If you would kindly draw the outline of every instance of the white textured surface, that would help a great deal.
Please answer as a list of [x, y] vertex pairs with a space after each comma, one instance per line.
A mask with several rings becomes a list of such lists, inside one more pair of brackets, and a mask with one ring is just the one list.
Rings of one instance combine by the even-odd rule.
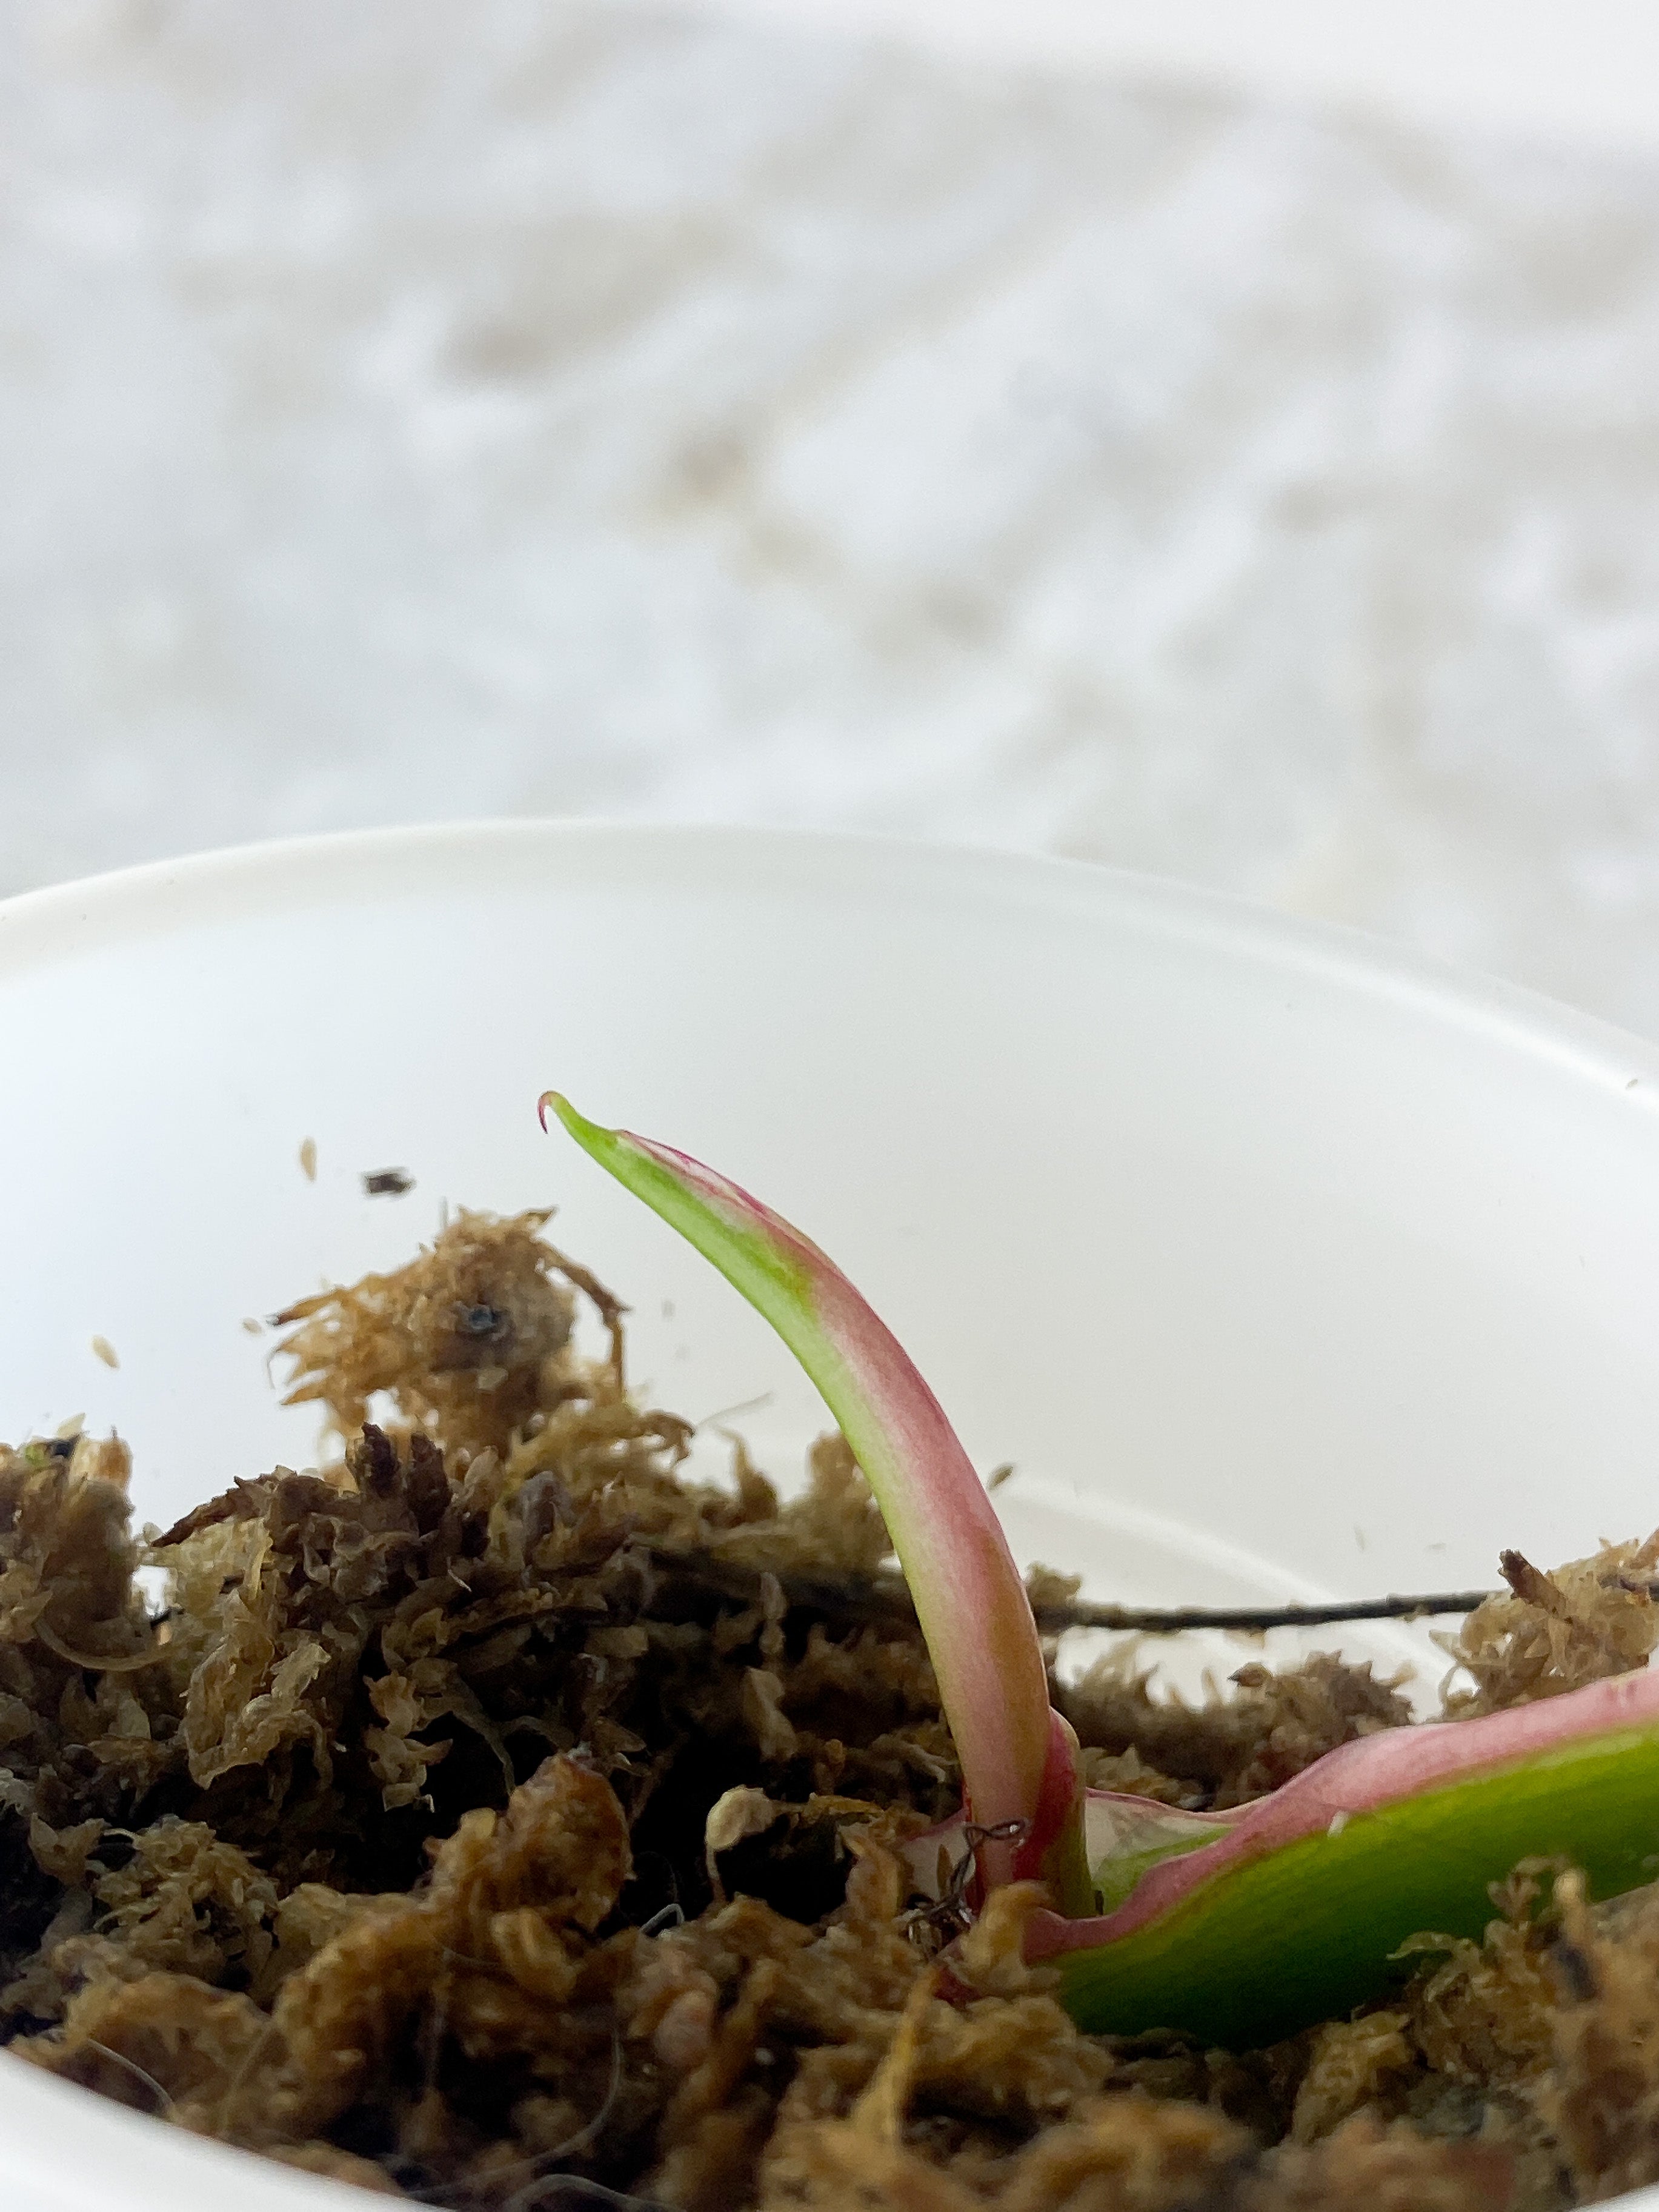
[[929, 51], [1100, 71], [1155, 70], [1206, 87], [1270, 99], [1317, 100], [1461, 132], [1474, 127], [1546, 143], [1651, 153], [1659, 149], [1659, 106], [1653, 95], [1659, 24], [1651, 0], [1388, 0], [1387, 6], [1335, 5], [1326, 0], [683, 0], [702, 10], [765, 24], [871, 32]]
[[206, 843], [298, 829], [508, 809], [843, 823], [1061, 849], [1201, 879], [1386, 929], [1659, 1031], [1659, 171], [1480, 147], [1177, 95], [971, 70], [721, 23], [503, 0], [285, 0], [283, 7], [44, 4], [7, 11], [0, 303], [0, 889]]

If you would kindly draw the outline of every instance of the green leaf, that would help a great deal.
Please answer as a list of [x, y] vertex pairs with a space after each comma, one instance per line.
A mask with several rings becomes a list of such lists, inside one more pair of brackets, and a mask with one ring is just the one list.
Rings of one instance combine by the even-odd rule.
[[[1659, 1723], [1571, 1737], [1518, 1762], [1333, 1820], [1334, 1828], [1234, 1863], [1188, 1890], [1172, 1907], [1114, 1941], [1059, 1952], [1062, 2002], [1088, 2031], [1131, 2034], [1154, 2027], [1180, 2030], [1212, 2045], [1256, 2047], [1385, 1994], [1410, 1968], [1393, 1954], [1420, 1930], [1478, 1938], [1495, 1913], [1489, 1890], [1523, 1857], [1559, 1856], [1584, 1869], [1593, 1897], [1614, 1895], [1659, 1875]], [[1480, 1722], [1449, 1724], [1478, 1735]], [[1066, 1931], [1080, 1939], [1088, 1923]]]

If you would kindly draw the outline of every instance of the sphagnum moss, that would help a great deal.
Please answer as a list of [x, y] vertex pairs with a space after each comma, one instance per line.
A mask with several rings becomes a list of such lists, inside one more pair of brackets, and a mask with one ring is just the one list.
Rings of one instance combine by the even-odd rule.
[[[294, 1379], [341, 1432], [337, 1467], [242, 1479], [165, 1533], [132, 1535], [122, 1447], [67, 1437], [0, 1453], [0, 1999], [12, 2053], [178, 2125], [419, 2202], [529, 2212], [563, 2202], [939, 2212], [1267, 2212], [1370, 2203], [1401, 2212], [1545, 2211], [1659, 2177], [1659, 1908], [1648, 1889], [1601, 1907], [1546, 1866], [1506, 1885], [1485, 1936], [1422, 1936], [1389, 2002], [1264, 2050], [1221, 2052], [1164, 2033], [1127, 2040], [1084, 2034], [1057, 2002], [1055, 1970], [1023, 1962], [1030, 1886], [1005, 1888], [945, 1960], [914, 1907], [904, 1845], [955, 1806], [961, 1782], [921, 1636], [900, 1613], [857, 1622], [788, 1593], [869, 1577], [888, 1555], [879, 1514], [838, 1437], [816, 1447], [805, 1492], [786, 1504], [741, 1454], [726, 1486], [686, 1479], [687, 1423], [632, 1400], [617, 1343], [592, 1359], [574, 1341], [577, 1304], [592, 1292], [614, 1328], [616, 1301], [540, 1239], [543, 1216], [460, 1216], [407, 1268], [289, 1310]], [[1110, 1665], [1055, 1693], [1079, 1737], [1084, 1778], [1185, 1807], [1229, 1805], [1281, 1784], [1336, 1745], [1407, 1722], [1404, 1699], [1364, 1669], [1322, 1656], [1280, 1674], [1248, 1665], [1227, 1699], [1188, 1710]], [[1482, 1711], [1625, 1671], [1653, 1645], [1653, 1608], [1625, 1547], [1544, 1583], [1464, 1631]], [[133, 1577], [149, 1561], [167, 1568], [168, 1604], [150, 1621]], [[710, 1810], [740, 1790], [730, 1849], [705, 1849]]]

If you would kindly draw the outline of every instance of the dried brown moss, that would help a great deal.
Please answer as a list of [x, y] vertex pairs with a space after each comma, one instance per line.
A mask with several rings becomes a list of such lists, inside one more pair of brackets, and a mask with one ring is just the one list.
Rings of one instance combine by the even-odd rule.
[[1237, 1694], [1195, 1707], [1177, 1697], [1158, 1696], [1146, 1671], [1126, 1672], [1121, 1662], [1109, 1654], [1073, 1685], [1059, 1684], [1058, 1700], [1085, 1748], [1085, 1770], [1091, 1786], [1135, 1790], [1185, 1802], [1229, 1808], [1276, 1788], [1334, 1747], [1381, 1729], [1406, 1724], [1412, 1712], [1395, 1680], [1378, 1680], [1368, 1662], [1352, 1665], [1331, 1654], [1315, 1654], [1299, 1666], [1276, 1673], [1249, 1662], [1231, 1676]]
[[516, 1430], [542, 1404], [545, 1370], [568, 1346], [576, 1306], [571, 1290], [557, 1279], [558, 1255], [537, 1236], [547, 1213], [529, 1212], [504, 1220], [465, 1212], [415, 1262], [391, 1276], [368, 1275], [356, 1285], [295, 1302], [275, 1318], [289, 1331], [282, 1346], [294, 1369], [286, 1402], [321, 1401], [343, 1435], [356, 1434], [381, 1393], [396, 1398], [404, 1419], [447, 1441], [459, 1463], [475, 1450], [506, 1448]]
[[[732, 2212], [1315, 2212], [1364, 2201], [1389, 2212], [1549, 2212], [1659, 2175], [1659, 1904], [1649, 1894], [1593, 1910], [1553, 1869], [1521, 1869], [1480, 1944], [1425, 1936], [1414, 1976], [1389, 2004], [1260, 2053], [1206, 2052], [1166, 2035], [1121, 2042], [1081, 2035], [1019, 1952], [1030, 1888], [1001, 1893], [960, 1950], [965, 2001], [947, 2002], [911, 1927], [901, 1839], [955, 1804], [958, 1774], [925, 1650], [905, 1610], [834, 1603], [889, 1560], [880, 1515], [839, 1437], [815, 1449], [806, 1491], [787, 1505], [741, 1452], [725, 1486], [686, 1480], [687, 1425], [628, 1394], [617, 1301], [525, 1216], [459, 1216], [410, 1267], [288, 1310], [294, 1394], [326, 1407], [344, 1454], [329, 1471], [243, 1478], [145, 1546], [130, 1533], [125, 1451], [74, 1437], [0, 1453], [0, 2014], [17, 2057], [179, 2125], [385, 2193], [481, 2212], [531, 2212], [574, 2198]], [[1094, 1782], [1190, 1804], [1231, 1804], [1275, 1786], [1334, 1745], [1409, 1718], [1397, 1686], [1327, 1655], [1282, 1673], [1243, 1667], [1226, 1699], [1183, 1705], [1112, 1661], [1060, 1692]], [[1472, 1615], [1456, 1647], [1452, 1710], [1486, 1711], [1643, 1663], [1655, 1639], [1650, 1547], [1621, 1546], [1550, 1577], [1509, 1561], [1511, 1595]], [[147, 1559], [167, 1570], [166, 1613], [149, 1621], [132, 1577]], [[582, 1298], [610, 1333], [599, 1358], [576, 1345]]]
[[[1504, 1552], [1500, 1564], [1510, 1592], [1489, 1598], [1468, 1617], [1457, 1638], [1439, 1639], [1455, 1663], [1444, 1700], [1449, 1717], [1471, 1717], [1572, 1691], [1595, 1680], [1643, 1668], [1659, 1639], [1659, 1615], [1650, 1589], [1659, 1555], [1659, 1533], [1645, 1540], [1604, 1546], [1596, 1554], [1545, 1573], [1516, 1552]], [[1459, 1686], [1458, 1675], [1468, 1675], [1471, 1686]]]

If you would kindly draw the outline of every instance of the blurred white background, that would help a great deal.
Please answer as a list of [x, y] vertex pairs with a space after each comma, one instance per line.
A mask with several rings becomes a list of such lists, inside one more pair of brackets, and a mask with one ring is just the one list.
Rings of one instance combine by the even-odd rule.
[[1404, 0], [1394, 9], [1037, 0], [759, 0], [678, 15], [596, 0], [23, 1], [0, 17], [0, 891], [210, 844], [298, 830], [508, 811], [846, 825], [1054, 850], [1182, 876], [1384, 930], [1659, 1033], [1659, 43], [1645, 6]]

